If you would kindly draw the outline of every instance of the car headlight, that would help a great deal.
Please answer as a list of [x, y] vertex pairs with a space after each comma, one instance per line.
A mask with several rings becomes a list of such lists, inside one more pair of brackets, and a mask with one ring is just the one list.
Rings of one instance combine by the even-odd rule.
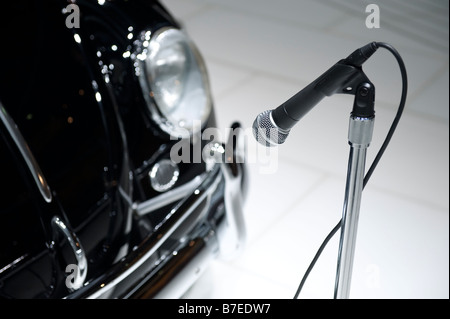
[[136, 49], [136, 72], [152, 117], [164, 131], [173, 136], [185, 138], [201, 129], [211, 113], [211, 101], [209, 83], [204, 63], [196, 48], [188, 37], [181, 30], [169, 27], [165, 27], [154, 32], [144, 31]]

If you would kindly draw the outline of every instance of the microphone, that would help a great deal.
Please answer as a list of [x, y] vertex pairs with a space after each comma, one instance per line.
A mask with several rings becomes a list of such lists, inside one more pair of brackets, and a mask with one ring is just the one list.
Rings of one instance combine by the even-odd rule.
[[259, 114], [254, 121], [252, 126], [254, 138], [263, 145], [269, 147], [284, 143], [288, 136], [291, 128], [306, 114], [326, 96], [330, 96], [336, 93], [353, 94], [357, 93], [358, 85], [363, 82], [371, 83], [362, 71], [361, 65], [379, 48], [376, 42], [372, 42], [356, 50], [345, 59], [339, 61], [318, 78], [275, 109], [265, 111]]

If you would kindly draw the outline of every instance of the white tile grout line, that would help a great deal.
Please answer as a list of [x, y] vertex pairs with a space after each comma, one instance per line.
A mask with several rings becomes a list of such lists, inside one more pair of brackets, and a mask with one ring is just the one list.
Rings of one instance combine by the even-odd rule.
[[248, 242], [248, 248], [255, 244], [254, 242], [263, 234], [268, 232], [267, 231], [282, 221], [283, 217], [284, 217], [293, 211], [295, 207], [296, 207], [311, 194], [319, 188], [323, 183], [329, 179], [331, 175], [326, 172], [321, 172], [315, 168], [315, 171], [320, 172], [321, 176], [311, 185], [297, 198], [286, 208], [282, 211], [274, 213], [273, 223], [267, 226], [254, 235], [254, 239]]
[[[233, 269], [234, 271], [238, 271], [249, 275], [255, 278], [260, 278], [265, 281], [270, 282], [273, 284], [283, 288], [284, 289], [288, 290], [292, 289], [292, 287], [283, 282], [277, 281], [273, 278], [269, 276], [265, 276], [257, 272], [255, 272], [236, 263], [219, 260], [217, 260], [217, 262], [222, 264], [225, 268], [226, 267]], [[296, 291], [292, 291], [292, 296], [289, 296], [289, 299], [293, 297]], [[287, 296], [283, 298], [288, 298], [288, 296]]]
[[[313, 26], [306, 23], [301, 23], [287, 22], [283, 19], [255, 12], [237, 10], [234, 6], [215, 3], [205, 3], [201, 10], [198, 10], [195, 14], [191, 14], [185, 17], [185, 20], [195, 19], [199, 15], [205, 13], [206, 11], [215, 9], [221, 11], [233, 12], [238, 14], [256, 17], [289, 27], [300, 28], [308, 30], [336, 36], [346, 38], [344, 34], [333, 33], [333, 27], [342, 22], [342, 23], [348, 19], [336, 18], [329, 25], [319, 28]], [[391, 19], [385, 19], [384, 21], [391, 27], [396, 30], [398, 34], [414, 39], [419, 40], [418, 44], [423, 44], [427, 43], [433, 47], [438, 49], [437, 53], [443, 58], [448, 57], [448, 46], [441, 45], [441, 41], [437, 40], [433, 42], [430, 37], [418, 35], [417, 32], [412, 31], [400, 24], [391, 21]], [[326, 6], [334, 8], [340, 11], [343, 17], [346, 16], [352, 18], [357, 14], [362, 15], [362, 20], [366, 14], [363, 9], [359, 10], [350, 6], [345, 2], [323, 0], [319, 0], [319, 2]], [[428, 48], [428, 51], [424, 45], [422, 49], [412, 48], [418, 55], [427, 56], [430, 52]], [[395, 12], [394, 15], [388, 11], [386, 15], [390, 16], [395, 18]], [[408, 22], [411, 20], [407, 20], [404, 22]], [[365, 4], [362, 2], [361, 6]], [[404, 20], [403, 16], [400, 17]], [[188, 25], [189, 21], [185, 24]]]
[[[417, 98], [428, 88], [436, 81], [438, 81], [449, 70], [449, 61], [447, 60], [446, 64], [441, 68], [439, 69], [427, 79], [417, 88], [410, 94], [408, 94], [408, 100], [412, 101]], [[449, 92], [447, 91], [448, 92], [443, 92], [443, 94], [447, 93], [448, 96]]]
[[[242, 85], [247, 83], [250, 81], [255, 79], [258, 75], [256, 71], [253, 71], [249, 69], [245, 71], [247, 72], [245, 73], [249, 73], [239, 80], [234, 82], [233, 85], [231, 85], [227, 88], [218, 93], [215, 97], [213, 97], [215, 101], [224, 98], [234, 91]], [[226, 64], [215, 62], [213, 63], [219, 64], [223, 66], [226, 66]], [[243, 69], [241, 68], [236, 68], [236, 66], [232, 66], [237, 69]], [[211, 63], [215, 59], [210, 59]], [[227, 65], [230, 66], [230, 64]]]
[[[392, 18], [388, 19], [384, 19], [383, 22], [388, 25], [399, 34], [410, 38], [418, 41], [418, 43], [427, 44], [439, 50], [443, 54], [448, 53], [448, 45], [446, 46], [441, 44], [441, 41], [436, 40], [436, 41], [425, 35], [424, 36], [420, 35], [409, 27], [405, 27], [401, 24], [399, 25], [393, 21], [397, 18], [406, 22], [410, 22], [412, 18], [407, 20], [404, 20], [404, 17], [395, 13], [389, 12], [388, 10], [384, 10], [385, 14]], [[321, 2], [336, 8], [336, 9], [357, 14], [361, 14], [360, 10], [356, 9], [352, 6], [351, 1], [344, 1], [340, 0], [336, 1], [332, 1], [318, 0]]]
[[[383, 187], [375, 184], [371, 184], [369, 179], [366, 190], [372, 189], [384, 194], [398, 198], [402, 199], [409, 202], [413, 202], [419, 205], [432, 208], [438, 210], [448, 211], [448, 207], [438, 204], [438, 203], [414, 196], [408, 196], [407, 194]], [[326, 170], [313, 166], [309, 163], [300, 162], [296, 161], [289, 157], [285, 157], [281, 156], [280, 162], [286, 162], [292, 165], [297, 165], [300, 167], [315, 171], [316, 173], [321, 174], [325, 181], [331, 178], [341, 180], [344, 188], [345, 185], [347, 172], [342, 170], [342, 173], [338, 173], [335, 171], [330, 170]], [[367, 167], [371, 166], [371, 162], [367, 162]], [[375, 168], [374, 174], [376, 174], [376, 170]], [[317, 184], [313, 187], [316, 188]], [[309, 189], [307, 192], [309, 193]]]

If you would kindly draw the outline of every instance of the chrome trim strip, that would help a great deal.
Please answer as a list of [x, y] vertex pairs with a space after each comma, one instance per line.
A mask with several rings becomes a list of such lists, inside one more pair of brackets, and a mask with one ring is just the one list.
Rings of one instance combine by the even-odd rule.
[[52, 225], [55, 230], [60, 231], [63, 235], [68, 241], [72, 249], [77, 262], [75, 269], [74, 282], [69, 284], [66, 280], [67, 288], [71, 291], [77, 290], [83, 286], [85, 280], [87, 275], [88, 265], [86, 256], [83, 248], [81, 245], [80, 241], [74, 232], [68, 228], [68, 226], [57, 216], [52, 217]]
[[[212, 254], [218, 254], [226, 259], [231, 258], [241, 251], [244, 246], [246, 234], [242, 207], [245, 196], [247, 173], [240, 154], [242, 143], [235, 143], [233, 147], [232, 162], [226, 161], [225, 152], [217, 157], [217, 162], [211, 166], [211, 170], [180, 188], [172, 190], [156, 201], [148, 201], [141, 204], [140, 210], [141, 214], [149, 213], [159, 205], [167, 204], [169, 200], [174, 202], [174, 196], [181, 196], [180, 200], [167, 216], [166, 220], [155, 227], [154, 231], [138, 246], [101, 276], [87, 283], [80, 289], [67, 296], [66, 298], [109, 298], [116, 288], [129, 276], [136, 272], [140, 271], [140, 267], [151, 261], [161, 247], [189, 218], [202, 202], [217, 191], [221, 184], [225, 184], [224, 199], [226, 217], [217, 221], [217, 229], [211, 228], [199, 240], [208, 244], [197, 254], [187, 254], [182, 256], [187, 258], [195, 255], [199, 258], [192, 258], [189, 267], [185, 265], [178, 275], [174, 276], [168, 281], [157, 274], [149, 279], [165, 286], [153, 297], [162, 298], [169, 296], [173, 297], [179, 294], [179, 289], [190, 284], [194, 272], [203, 270]], [[123, 297], [138, 297], [132, 291]], [[156, 269], [152, 268], [143, 270], [148, 273]], [[144, 283], [136, 282], [136, 284], [146, 285], [148, 281]], [[232, 136], [228, 142], [233, 143]], [[236, 136], [236, 141], [240, 139]]]
[[201, 175], [196, 177], [192, 180], [185, 184], [164, 193], [146, 201], [141, 203], [134, 203], [133, 207], [135, 211], [138, 216], [143, 216], [156, 210], [169, 204], [179, 200], [187, 196], [193, 192], [201, 183], [204, 178], [205, 177]]
[[49, 204], [52, 200], [52, 194], [49, 186], [38, 164], [21, 133], [17, 126], [6, 110], [0, 100], [0, 118], [15, 143], [26, 163], [41, 194], [45, 201]]
[[66, 296], [69, 298], [85, 298], [92, 299], [104, 297], [109, 291], [119, 284], [126, 278], [152, 257], [169, 237], [175, 232], [184, 221], [188, 219], [191, 214], [203, 200], [214, 192], [223, 180], [219, 165], [216, 165], [205, 179], [190, 196], [181, 201], [168, 215], [165, 221], [159, 225], [155, 227], [155, 232], [150, 235], [137, 249], [133, 251], [119, 263], [115, 265], [102, 276], [91, 282], [86, 283], [84, 289], [82, 288], [73, 295]]
[[[190, 240], [189, 244], [173, 253], [163, 268], [155, 272], [135, 289], [135, 290], [124, 298], [137, 299], [180, 299], [204, 272], [210, 264], [210, 262], [214, 259], [217, 252], [217, 243], [215, 239], [215, 234], [212, 230], [210, 233], [206, 234], [202, 237], [198, 237]], [[165, 285], [161, 285], [162, 281]]]
[[2, 268], [0, 268], [0, 274], [7, 270], [12, 268], [17, 264], [23, 260], [28, 256], [28, 253], [17, 258]]

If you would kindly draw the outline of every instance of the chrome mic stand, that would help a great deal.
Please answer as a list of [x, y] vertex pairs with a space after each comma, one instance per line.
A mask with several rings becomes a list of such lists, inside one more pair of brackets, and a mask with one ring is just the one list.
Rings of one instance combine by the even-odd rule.
[[374, 86], [369, 82], [364, 82], [358, 86], [355, 96], [355, 103], [350, 118], [348, 137], [350, 148], [344, 204], [341, 225], [341, 232], [338, 256], [338, 260], [334, 298], [341, 299], [345, 299], [349, 298], [352, 272], [360, 207], [364, 180], [366, 153], [367, 149], [371, 142], [374, 125], [374, 119], [375, 115], [374, 106]]

